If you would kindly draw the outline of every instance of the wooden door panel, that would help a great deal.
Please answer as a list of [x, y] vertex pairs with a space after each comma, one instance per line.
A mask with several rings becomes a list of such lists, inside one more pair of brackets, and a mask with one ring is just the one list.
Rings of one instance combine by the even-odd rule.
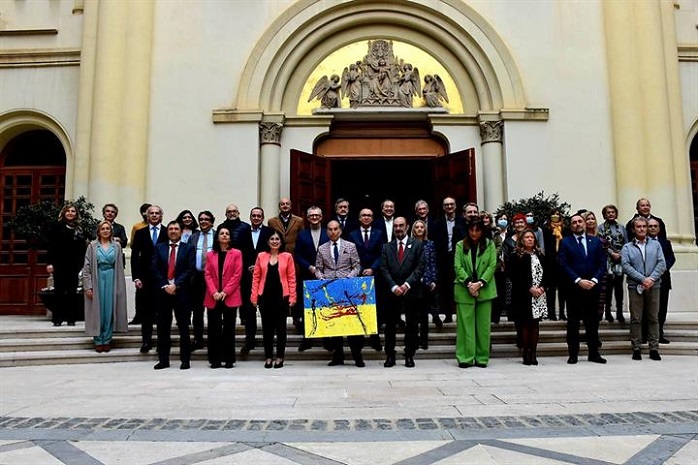
[[473, 148], [449, 154], [442, 157], [438, 157], [434, 159], [433, 170], [433, 177], [435, 189], [435, 205], [440, 204], [442, 199], [447, 196], [454, 197], [458, 205], [463, 205], [468, 202], [477, 202], [477, 191], [475, 181], [475, 153]]
[[294, 213], [304, 217], [306, 209], [314, 205], [320, 207], [326, 216], [329, 211], [330, 201], [329, 196], [330, 188], [329, 172], [330, 162], [326, 158], [317, 156], [297, 150], [291, 150], [290, 154], [291, 164], [291, 196], [294, 207]]

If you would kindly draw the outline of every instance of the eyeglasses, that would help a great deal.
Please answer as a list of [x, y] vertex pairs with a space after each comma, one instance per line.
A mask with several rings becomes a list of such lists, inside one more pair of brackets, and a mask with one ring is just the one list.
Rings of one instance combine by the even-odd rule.
[[317, 214], [308, 214], [310, 215], [306, 215], [310, 218], [318, 218], [322, 216], [323, 215]]
[[374, 215], [370, 214], [362, 214], [359, 216], [364, 217], [371, 217]]
[[659, 228], [659, 225], [649, 225], [646, 227], [651, 228]]
[[212, 221], [211, 218], [201, 217], [203, 218], [199, 218], [198, 222], [210, 222]]

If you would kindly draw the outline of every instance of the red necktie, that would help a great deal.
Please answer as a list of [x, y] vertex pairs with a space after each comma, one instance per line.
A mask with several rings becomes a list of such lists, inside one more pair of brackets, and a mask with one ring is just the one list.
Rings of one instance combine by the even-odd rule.
[[402, 263], [404, 255], [404, 247], [402, 241], [399, 241], [398, 254], [398, 260], [401, 264]]
[[170, 281], [175, 278], [175, 268], [176, 254], [176, 250], [177, 244], [170, 244], [171, 249], [170, 251], [168, 263], [168, 271], [167, 276]]

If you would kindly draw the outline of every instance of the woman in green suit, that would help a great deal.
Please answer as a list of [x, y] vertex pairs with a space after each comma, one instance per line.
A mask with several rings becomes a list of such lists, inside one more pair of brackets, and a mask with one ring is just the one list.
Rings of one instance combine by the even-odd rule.
[[484, 227], [479, 219], [469, 223], [467, 236], [456, 244], [454, 263], [455, 273], [454, 291], [457, 313], [457, 329], [456, 356], [459, 368], [466, 368], [474, 365], [483, 368], [488, 365], [490, 353], [490, 329], [492, 302], [497, 296], [497, 292], [494, 277], [496, 266], [496, 248], [492, 240], [486, 238], [483, 231]]

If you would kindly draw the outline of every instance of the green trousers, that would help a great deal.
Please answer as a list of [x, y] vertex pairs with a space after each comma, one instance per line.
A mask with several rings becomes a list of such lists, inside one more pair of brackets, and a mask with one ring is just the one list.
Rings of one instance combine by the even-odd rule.
[[457, 327], [456, 356], [458, 363], [475, 364], [475, 363], [487, 365], [490, 357], [490, 339], [492, 300], [469, 303], [456, 303], [457, 315]]

